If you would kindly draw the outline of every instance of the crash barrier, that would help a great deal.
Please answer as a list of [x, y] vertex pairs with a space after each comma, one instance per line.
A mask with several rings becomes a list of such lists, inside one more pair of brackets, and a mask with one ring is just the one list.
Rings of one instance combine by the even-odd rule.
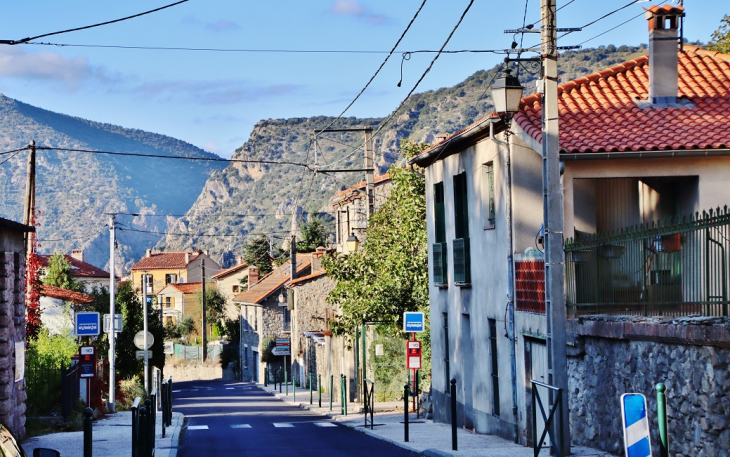
[[[364, 404], [364, 426], [367, 428], [369, 422], [372, 431], [374, 424], [373, 420], [374, 408], [374, 387], [375, 383], [366, 379], [363, 380]], [[370, 416], [368, 420], [368, 415]]]
[[[540, 452], [545, 436], [548, 434], [552, 450], [550, 454], [560, 457], [564, 456], [563, 449], [556, 443], [556, 438], [559, 437], [563, 430], [563, 416], [560, 412], [562, 407], [562, 396], [563, 390], [558, 388], [535, 380], [531, 380], [532, 388], [532, 436], [537, 438], [537, 413], [538, 407], [544, 423], [544, 429], [540, 437], [533, 442], [534, 456], [537, 457]], [[542, 399], [537, 388], [538, 386], [546, 388], [553, 397], [552, 406], [546, 414]], [[557, 415], [559, 419], [558, 424], [559, 428], [555, 431], [555, 416]]]

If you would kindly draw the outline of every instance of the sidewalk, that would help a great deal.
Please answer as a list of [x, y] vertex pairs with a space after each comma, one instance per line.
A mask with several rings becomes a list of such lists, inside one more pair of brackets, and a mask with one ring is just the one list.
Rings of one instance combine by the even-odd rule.
[[[92, 452], [93, 456], [116, 457], [126, 457], [130, 455], [132, 446], [131, 437], [132, 418], [130, 410], [108, 415], [104, 418], [93, 422], [92, 431]], [[22, 447], [28, 455], [32, 455], [33, 449], [38, 448], [51, 448], [59, 451], [63, 457], [78, 456], [83, 456], [83, 431], [50, 434], [29, 438], [23, 442]], [[171, 427], [166, 427], [165, 439], [161, 435], [161, 428], [162, 414], [158, 412], [156, 420], [156, 428], [155, 457], [176, 457], [177, 449], [184, 417], [181, 413], [173, 412]]]
[[[431, 420], [417, 419], [415, 413], [409, 414], [409, 442], [404, 442], [404, 416], [402, 402], [375, 402], [375, 425], [372, 430], [364, 427], [364, 417], [361, 403], [347, 403], [347, 416], [341, 415], [341, 403], [333, 401], [332, 410], [329, 409], [329, 398], [322, 394], [322, 407], [318, 407], [318, 392], [313, 392], [312, 406], [309, 402], [309, 390], [301, 388], [296, 389], [296, 403], [292, 389], [289, 384], [289, 394], [285, 395], [285, 385], [281, 393], [271, 385], [265, 387], [259, 383], [258, 387], [289, 403], [294, 404], [301, 408], [325, 415], [344, 425], [377, 438], [424, 455], [438, 457], [454, 456], [485, 457], [533, 457], [534, 450], [493, 435], [476, 434], [462, 428], [457, 430], [458, 451], [452, 451], [451, 428], [449, 424], [435, 423]], [[573, 447], [572, 452], [574, 456], [588, 457], [616, 457], [611, 454], [585, 447]], [[539, 456], [549, 456], [549, 449], [542, 449]], [[393, 411], [400, 406], [400, 412]]]

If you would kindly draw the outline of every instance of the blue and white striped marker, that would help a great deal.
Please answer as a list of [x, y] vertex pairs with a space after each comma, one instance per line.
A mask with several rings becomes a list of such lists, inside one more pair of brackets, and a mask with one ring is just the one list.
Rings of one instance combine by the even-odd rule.
[[647, 413], [646, 399], [644, 395], [635, 393], [630, 393], [621, 395], [621, 405], [624, 430], [624, 439], [625, 453], [626, 457], [651, 457], [650, 432]]

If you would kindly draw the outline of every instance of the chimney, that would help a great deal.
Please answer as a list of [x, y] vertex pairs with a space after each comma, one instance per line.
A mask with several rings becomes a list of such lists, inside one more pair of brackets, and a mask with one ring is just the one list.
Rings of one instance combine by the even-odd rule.
[[191, 255], [191, 253], [189, 252], [185, 252], [185, 263], [186, 265], [190, 263]]
[[243, 256], [239, 255], [237, 256], [236, 257], [236, 265], [240, 265], [244, 263], [244, 259]]
[[152, 253], [152, 249], [147, 249], [146, 252], [146, 257], [151, 257]]
[[653, 104], [662, 103], [676, 103], [678, 95], [678, 37], [679, 19], [684, 16], [684, 8], [680, 6], [665, 5], [661, 7], [655, 5], [645, 10], [645, 17], [648, 21], [649, 35], [649, 102]]
[[206, 256], [210, 256], [210, 250], [208, 249], [204, 250], [203, 252]]
[[449, 138], [449, 134], [447, 133], [439, 133], [441, 134], [436, 134], [434, 138], [434, 143], [432, 144], [438, 144], [444, 141]]
[[322, 247], [317, 247], [316, 251], [312, 255], [312, 263], [311, 270], [312, 268], [312, 273], [317, 272], [322, 270], [322, 259], [327, 250], [326, 248]]
[[83, 249], [72, 249], [70, 256], [75, 259], [82, 262], [84, 261], [84, 254]]
[[258, 268], [254, 266], [250, 266], [248, 269], [248, 286], [251, 287], [251, 286], [259, 281], [259, 272]]

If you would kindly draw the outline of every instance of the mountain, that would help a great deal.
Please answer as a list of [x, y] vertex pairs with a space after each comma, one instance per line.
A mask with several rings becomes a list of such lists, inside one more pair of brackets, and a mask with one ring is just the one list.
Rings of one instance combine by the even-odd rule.
[[[284, 243], [292, 227], [292, 214], [321, 213], [333, 234], [334, 230], [333, 216], [330, 212], [329, 199], [335, 192], [364, 179], [364, 173], [316, 173], [291, 165], [232, 163], [225, 170], [211, 176], [200, 195], [185, 216], [169, 223], [171, 233], [157, 247], [164, 249], [206, 249], [225, 266], [231, 265], [251, 234], [266, 233], [275, 245]], [[380, 173], [399, 160], [397, 147], [400, 140], [409, 136], [414, 141], [431, 143], [437, 133], [454, 133], [493, 111], [489, 88], [500, 67], [477, 72], [455, 86], [416, 94], [411, 97], [375, 138], [376, 165]], [[313, 167], [316, 148], [317, 164], [323, 168], [363, 168], [363, 151], [354, 149], [363, 143], [362, 133], [341, 133], [321, 135], [313, 145], [310, 141], [313, 130], [327, 127], [334, 119], [329, 116], [291, 119], [262, 120], [254, 128], [248, 141], [235, 151], [233, 159], [282, 161], [307, 163]], [[612, 46], [566, 52], [560, 55], [559, 68], [561, 82], [571, 80], [637, 57], [647, 52], [646, 45], [638, 47]], [[519, 69], [519, 76], [527, 96], [534, 91], [539, 66], [526, 63]], [[377, 130], [386, 118], [359, 119], [350, 117], [338, 120], [332, 127], [339, 128], [370, 126]]]
[[[161, 232], [167, 230], [168, 218], [162, 215], [183, 215], [196, 200], [209, 177], [224, 167], [220, 162], [177, 160], [65, 151], [39, 150], [36, 157], [36, 207], [41, 213], [38, 230], [42, 254], [57, 251], [67, 253], [74, 248], [83, 248], [86, 262], [104, 268], [108, 267], [109, 249], [108, 212], [137, 213], [139, 217], [119, 215], [117, 265], [131, 265], [160, 240], [161, 235], [148, 232]], [[49, 111], [0, 95], [0, 152], [22, 148], [34, 139], [38, 147], [45, 147], [212, 159], [219, 157], [180, 140], [154, 133], [95, 122]], [[17, 221], [22, 220], [24, 201], [28, 150], [0, 155], [0, 216]]]

